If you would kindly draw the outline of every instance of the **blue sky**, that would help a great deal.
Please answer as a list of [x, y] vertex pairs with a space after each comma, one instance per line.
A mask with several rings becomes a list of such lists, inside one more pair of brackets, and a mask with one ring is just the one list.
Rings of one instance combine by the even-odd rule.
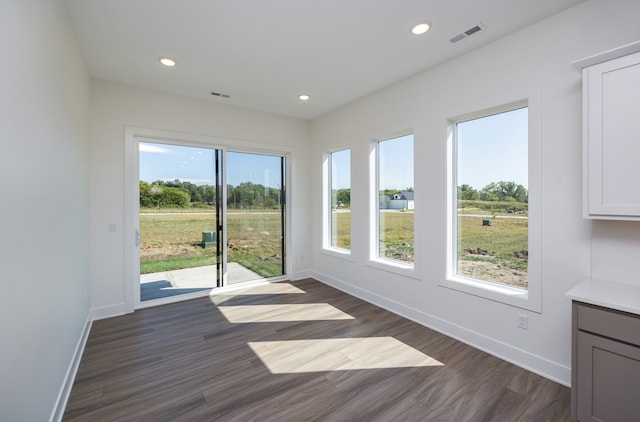
[[414, 136], [411, 134], [379, 142], [378, 146], [379, 150], [379, 190], [387, 189], [404, 190], [408, 188], [414, 188], [414, 170], [413, 161], [414, 151], [413, 140]]
[[332, 176], [331, 174], [332, 189], [337, 189], [350, 188], [350, 182], [351, 164], [350, 166], [351, 152], [349, 148], [345, 150], [338, 151], [331, 153], [331, 166]]
[[[457, 128], [458, 134], [458, 185], [467, 184], [479, 190], [491, 182], [512, 181], [528, 189], [528, 108], [517, 110], [459, 123]], [[214, 184], [214, 151], [210, 149], [140, 142], [140, 180], [151, 182], [158, 180], [168, 181], [178, 179], [196, 184]], [[380, 188], [401, 190], [414, 186], [413, 149], [413, 135], [407, 135], [387, 141], [380, 142]], [[274, 156], [227, 152], [227, 183], [236, 186], [245, 181], [278, 188], [280, 181], [280, 158]], [[332, 181], [335, 189], [350, 187], [350, 152], [339, 152], [332, 155], [333, 170]]]
[[512, 181], [528, 189], [528, 108], [523, 108], [516, 110], [469, 121], [458, 124], [458, 185], [467, 184], [479, 190], [491, 182]]
[[227, 152], [227, 183], [236, 186], [244, 181], [249, 181], [253, 183], [276, 188], [280, 187], [281, 180], [280, 157], [264, 155], [231, 152]]
[[[147, 142], [140, 142], [139, 156], [140, 164], [140, 180], [151, 182], [159, 180], [170, 181], [177, 179], [190, 182], [199, 185], [214, 185], [214, 150], [208, 149]], [[241, 183], [247, 181], [265, 186], [279, 187], [280, 181], [280, 158], [273, 156], [227, 152], [227, 183], [236, 186]]]
[[206, 184], [214, 185], [214, 151], [209, 149], [143, 142], [139, 142], [140, 180], [151, 182], [159, 180], [170, 181], [178, 179], [200, 185]]
[[[413, 135], [407, 135], [389, 140], [380, 142], [380, 160], [381, 178], [380, 182], [381, 189], [394, 189], [403, 190], [410, 187], [414, 188], [413, 167]], [[332, 189], [339, 189], [349, 187], [350, 179], [350, 150], [343, 150], [332, 153]]]

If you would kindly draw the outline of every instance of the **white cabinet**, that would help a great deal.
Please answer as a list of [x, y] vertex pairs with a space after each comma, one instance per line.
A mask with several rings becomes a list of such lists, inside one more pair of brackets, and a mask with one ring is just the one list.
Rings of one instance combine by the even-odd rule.
[[631, 220], [640, 220], [640, 42], [638, 42], [573, 63], [583, 72], [583, 135], [584, 195], [583, 206], [585, 218]]

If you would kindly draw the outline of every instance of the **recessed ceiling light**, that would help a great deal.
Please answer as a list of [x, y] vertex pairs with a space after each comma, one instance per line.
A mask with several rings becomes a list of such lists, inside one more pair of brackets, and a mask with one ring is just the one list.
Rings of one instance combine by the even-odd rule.
[[306, 94], [300, 94], [298, 98], [302, 101], [306, 101], [310, 99], [310, 96]]
[[177, 64], [176, 63], [173, 59], [167, 58], [161, 58], [160, 61], [160, 63], [168, 67], [173, 67]]
[[411, 30], [411, 33], [415, 35], [421, 35], [425, 33], [430, 29], [431, 25], [430, 23], [425, 21], [415, 25]]

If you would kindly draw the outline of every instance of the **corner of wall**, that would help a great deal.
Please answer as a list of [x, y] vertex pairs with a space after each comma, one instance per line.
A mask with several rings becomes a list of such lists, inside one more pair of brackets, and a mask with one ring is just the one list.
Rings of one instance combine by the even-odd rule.
[[93, 316], [91, 311], [89, 311], [69, 365], [66, 372], [62, 386], [58, 394], [50, 421], [55, 422], [61, 421], [70, 395], [81, 360], [91, 329], [93, 321]]

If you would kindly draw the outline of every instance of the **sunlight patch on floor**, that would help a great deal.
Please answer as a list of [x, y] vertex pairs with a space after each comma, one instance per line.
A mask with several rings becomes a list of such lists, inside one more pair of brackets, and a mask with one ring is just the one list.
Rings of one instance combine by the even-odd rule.
[[249, 286], [251, 287], [226, 288], [213, 290], [210, 296], [212, 302], [217, 305], [221, 305], [228, 301], [238, 298], [249, 296], [272, 295], [301, 294], [307, 293], [305, 291], [289, 283], [279, 282], [268, 282]]
[[258, 305], [218, 306], [218, 308], [230, 323], [283, 322], [310, 321], [337, 320], [351, 320], [355, 318], [350, 315], [327, 303], [311, 303], [309, 304], [292, 304]]
[[443, 364], [418, 350], [392, 337], [367, 337], [365, 338], [348, 338], [280, 341], [250, 342], [248, 344], [269, 370], [275, 374], [312, 372], [377, 369], [439, 366]]
[[302, 294], [307, 292], [289, 283], [281, 282], [273, 282], [271, 283], [265, 283], [243, 288], [241, 287], [230, 292], [226, 292], [219, 294], [225, 296], [251, 296], [258, 295], [281, 294]]

